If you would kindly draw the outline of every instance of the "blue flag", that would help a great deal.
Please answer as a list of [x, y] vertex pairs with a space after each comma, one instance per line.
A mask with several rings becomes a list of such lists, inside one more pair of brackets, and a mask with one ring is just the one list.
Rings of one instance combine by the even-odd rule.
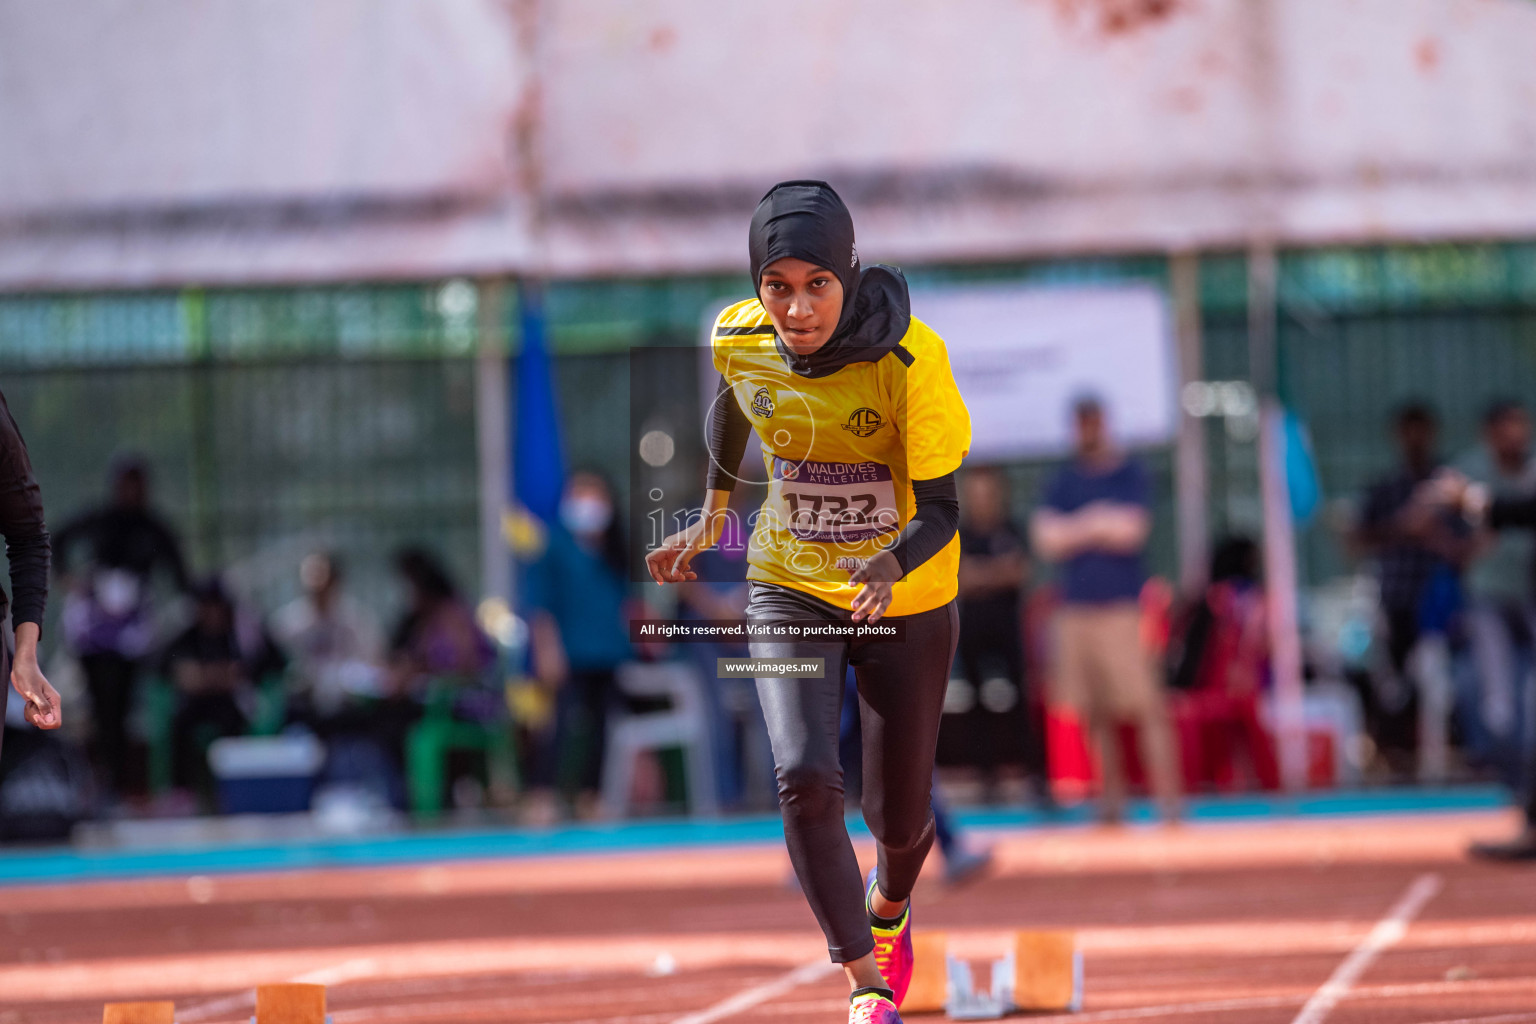
[[1311, 521], [1322, 501], [1322, 489], [1309, 431], [1301, 419], [1288, 409], [1284, 413], [1284, 461], [1293, 520], [1304, 525]]
[[516, 396], [513, 455], [513, 507], [519, 506], [545, 524], [553, 523], [557, 515], [565, 481], [565, 461], [550, 359], [546, 345], [546, 327], [542, 290], [537, 283], [525, 283], [521, 289], [520, 314], [521, 346], [516, 365]]

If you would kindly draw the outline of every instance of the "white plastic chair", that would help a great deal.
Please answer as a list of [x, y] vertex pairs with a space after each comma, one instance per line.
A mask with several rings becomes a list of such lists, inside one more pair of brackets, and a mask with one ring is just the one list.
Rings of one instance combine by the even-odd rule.
[[[1361, 781], [1361, 766], [1356, 755], [1358, 739], [1365, 734], [1363, 715], [1358, 696], [1353, 689], [1339, 679], [1324, 678], [1313, 681], [1306, 688], [1303, 700], [1303, 720], [1306, 733], [1324, 732], [1329, 736], [1333, 748], [1334, 786], [1358, 786]], [[1275, 699], [1272, 693], [1266, 695], [1261, 704], [1261, 720], [1272, 737], [1277, 737]]]
[[709, 722], [702, 691], [705, 681], [694, 666], [680, 662], [654, 663], [625, 663], [617, 668], [616, 678], [619, 691], [627, 696], [648, 699], [666, 698], [669, 707], [655, 712], [619, 713], [610, 718], [602, 786], [603, 807], [610, 816], [630, 813], [633, 771], [637, 757], [643, 752], [677, 747], [683, 750], [690, 810], [697, 815], [717, 815], [718, 801]]

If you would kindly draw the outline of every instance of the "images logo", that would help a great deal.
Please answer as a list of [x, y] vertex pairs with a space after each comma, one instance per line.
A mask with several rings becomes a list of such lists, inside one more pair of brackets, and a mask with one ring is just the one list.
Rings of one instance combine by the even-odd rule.
[[847, 422], [842, 425], [844, 429], [850, 431], [859, 437], [867, 437], [873, 434], [882, 426], [883, 422], [878, 412], [866, 407], [860, 407], [850, 414]]
[[752, 400], [751, 407], [754, 414], [764, 418], [771, 418], [774, 413], [774, 403], [767, 386], [762, 386], [755, 392]]

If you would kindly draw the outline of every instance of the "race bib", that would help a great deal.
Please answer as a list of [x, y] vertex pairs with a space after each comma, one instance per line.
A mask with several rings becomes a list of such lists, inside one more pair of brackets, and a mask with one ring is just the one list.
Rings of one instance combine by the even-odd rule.
[[824, 543], [846, 542], [858, 543], [896, 530], [899, 525], [891, 467], [877, 462], [847, 462], [791, 461], [774, 456], [768, 508], [796, 539]]

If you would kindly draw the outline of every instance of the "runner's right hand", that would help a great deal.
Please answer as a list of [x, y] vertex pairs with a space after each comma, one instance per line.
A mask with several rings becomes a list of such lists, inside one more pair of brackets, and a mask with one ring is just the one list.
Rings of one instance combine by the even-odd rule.
[[689, 568], [692, 559], [697, 553], [710, 547], [714, 540], [710, 533], [707, 520], [701, 517], [699, 521], [691, 524], [683, 530], [668, 536], [659, 547], [647, 555], [646, 564], [652, 578], [660, 585], [669, 582], [684, 582], [696, 580], [698, 575]]

